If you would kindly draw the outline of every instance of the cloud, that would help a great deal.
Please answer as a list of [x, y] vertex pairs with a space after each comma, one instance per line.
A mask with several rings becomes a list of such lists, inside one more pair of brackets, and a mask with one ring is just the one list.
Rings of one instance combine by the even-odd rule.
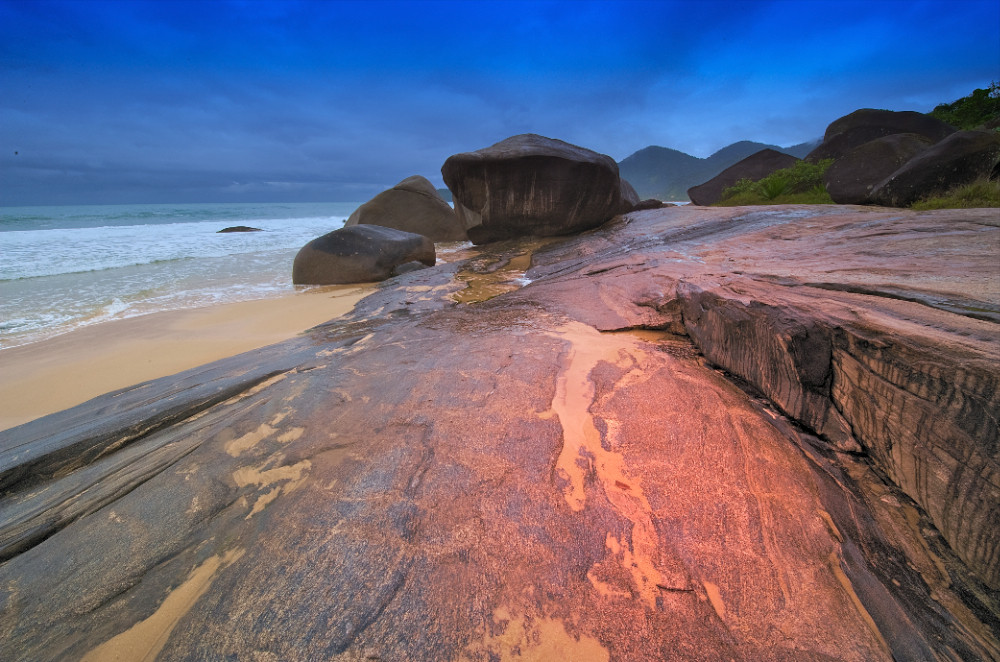
[[994, 3], [890, 2], [330, 2], [0, 2], [0, 166], [6, 169], [0, 203], [83, 200], [135, 201], [145, 195], [158, 201], [202, 195], [205, 200], [273, 194], [304, 199], [359, 200], [416, 173], [440, 183], [439, 167], [450, 154], [480, 148], [519, 132], [537, 132], [577, 143], [620, 158], [653, 143], [704, 156], [736, 140], [751, 139], [786, 145], [818, 137], [832, 120], [861, 106], [925, 110], [990, 83], [1000, 42], [994, 28], [1000, 16]]

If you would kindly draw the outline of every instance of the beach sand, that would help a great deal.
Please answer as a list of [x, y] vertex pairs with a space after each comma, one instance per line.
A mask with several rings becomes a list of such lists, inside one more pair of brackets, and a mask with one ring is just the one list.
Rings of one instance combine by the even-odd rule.
[[0, 429], [6, 429], [76, 405], [107, 392], [172, 374], [290, 338], [307, 329], [349, 312], [360, 299], [373, 291], [373, 285], [327, 286], [278, 298], [235, 303], [205, 308], [163, 312], [89, 326], [43, 341], [0, 351]]

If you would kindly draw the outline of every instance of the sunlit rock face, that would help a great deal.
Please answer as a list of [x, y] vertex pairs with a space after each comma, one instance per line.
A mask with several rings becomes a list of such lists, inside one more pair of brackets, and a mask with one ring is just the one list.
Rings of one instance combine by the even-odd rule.
[[533, 134], [524, 134], [509, 138], [486, 148], [449, 157], [442, 167], [443, 179], [453, 195], [456, 211], [468, 229], [469, 238], [477, 244], [525, 236], [552, 236], [569, 234], [595, 228], [615, 215], [631, 209], [638, 197], [620, 182], [617, 165], [611, 157], [562, 141]]
[[454, 242], [467, 240], [466, 230], [451, 207], [426, 178], [418, 175], [407, 178], [392, 188], [377, 195], [354, 211], [344, 225], [369, 224], [391, 228], [425, 236], [435, 242]]
[[13, 660], [108, 659], [117, 651], [138, 650], [157, 659], [273, 659], [874, 660], [992, 659], [997, 657], [997, 388], [1000, 304], [995, 268], [1000, 230], [989, 210], [920, 213], [827, 206], [742, 209], [668, 208], [636, 212], [577, 238], [497, 244], [473, 259], [406, 274], [361, 302], [353, 314], [285, 343], [110, 395], [0, 435], [0, 633], [0, 658]]

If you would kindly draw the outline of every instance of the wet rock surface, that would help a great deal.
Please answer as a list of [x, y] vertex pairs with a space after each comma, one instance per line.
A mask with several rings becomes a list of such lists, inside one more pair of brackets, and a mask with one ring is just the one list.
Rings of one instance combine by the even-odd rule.
[[294, 340], [109, 395], [0, 434], [0, 545], [0, 658], [16, 660], [123, 659], [642, 660], [988, 660], [1000, 657], [996, 387], [1000, 349], [997, 257], [1000, 227], [990, 210], [918, 212], [830, 206], [726, 209], [668, 208], [636, 212], [575, 238], [493, 245], [469, 260], [405, 274], [384, 284], [352, 313]]

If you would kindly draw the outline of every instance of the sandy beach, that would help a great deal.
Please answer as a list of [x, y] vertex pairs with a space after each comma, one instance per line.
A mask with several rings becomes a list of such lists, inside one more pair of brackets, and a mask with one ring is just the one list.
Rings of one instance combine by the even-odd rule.
[[347, 285], [326, 287], [280, 297], [202, 308], [157, 313], [85, 327], [44, 341], [0, 351], [0, 429], [6, 429], [79, 404], [104, 393], [152, 379], [169, 375], [223, 358], [279, 342], [314, 326], [349, 312], [359, 300], [371, 292], [372, 286]]

